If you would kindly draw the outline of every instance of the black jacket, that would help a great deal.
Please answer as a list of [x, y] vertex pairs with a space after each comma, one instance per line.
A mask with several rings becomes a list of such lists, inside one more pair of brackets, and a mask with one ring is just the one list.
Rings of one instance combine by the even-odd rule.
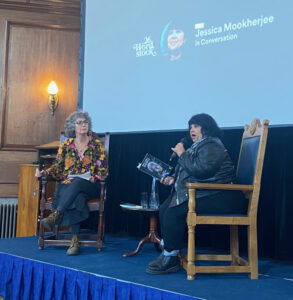
[[[188, 200], [188, 191], [184, 184], [191, 182], [216, 183], [231, 183], [235, 178], [235, 169], [228, 153], [220, 139], [216, 137], [204, 137], [200, 142], [195, 143], [181, 155], [178, 161], [175, 172], [175, 189], [178, 197], [174, 196], [170, 206], [176, 206]], [[219, 192], [214, 190], [197, 190], [196, 194], [196, 198], [207, 196]]]

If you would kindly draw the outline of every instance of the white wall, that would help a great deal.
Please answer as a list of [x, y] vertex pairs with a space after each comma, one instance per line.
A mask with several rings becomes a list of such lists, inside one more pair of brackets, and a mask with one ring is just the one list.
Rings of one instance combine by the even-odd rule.
[[[230, 0], [183, 0], [179, 1], [155, 0], [131, 0], [119, 1], [103, 0], [99, 1], [87, 0], [86, 6], [84, 97], [84, 110], [90, 112], [94, 122], [94, 129], [99, 132], [107, 131], [118, 132], [185, 129], [189, 118], [194, 114], [204, 112], [211, 114], [218, 122], [220, 126], [242, 126], [255, 117], [270, 119], [271, 124], [293, 124], [292, 112], [293, 108], [293, 69], [292, 18], [291, 13], [293, 6], [293, 1], [255, 0], [240, 1]], [[176, 50], [168, 50], [166, 39], [173, 29], [184, 31], [184, 44]], [[172, 45], [176, 48], [176, 40]]]

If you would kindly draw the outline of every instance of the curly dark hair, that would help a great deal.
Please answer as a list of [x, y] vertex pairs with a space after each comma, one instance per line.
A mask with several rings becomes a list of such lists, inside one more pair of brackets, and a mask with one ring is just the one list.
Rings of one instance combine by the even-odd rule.
[[202, 114], [199, 114], [192, 116], [188, 123], [190, 130], [191, 125], [197, 125], [201, 126], [201, 131], [203, 136], [209, 136], [222, 138], [222, 132], [220, 128], [218, 126], [215, 120], [209, 115], [205, 113], [200, 113]]
[[76, 137], [75, 132], [75, 124], [77, 119], [80, 118], [84, 118], [88, 123], [88, 130], [89, 130], [88, 134], [91, 132], [92, 126], [91, 118], [87, 112], [79, 111], [75, 111], [68, 116], [65, 122], [65, 132], [66, 136], [70, 138], [74, 138]]

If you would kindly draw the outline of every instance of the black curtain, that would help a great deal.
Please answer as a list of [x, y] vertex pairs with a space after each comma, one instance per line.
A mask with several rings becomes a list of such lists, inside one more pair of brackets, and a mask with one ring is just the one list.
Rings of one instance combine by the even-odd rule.
[[[140, 192], [150, 192], [151, 186], [151, 177], [137, 170], [138, 163], [142, 161], [147, 152], [168, 163], [172, 148], [183, 137], [188, 135], [188, 131], [171, 131], [169, 132], [132, 133], [126, 134], [112, 134], [110, 141], [109, 165], [110, 173], [108, 180], [106, 211], [106, 232], [114, 234], [121, 234], [142, 237], [148, 233], [148, 216], [143, 213], [124, 211], [120, 208], [120, 203], [129, 203], [140, 204]], [[286, 260], [293, 260], [293, 240], [292, 236], [293, 228], [293, 193], [290, 187], [293, 182], [293, 177], [291, 169], [293, 165], [293, 126], [285, 127], [270, 127], [269, 132], [263, 171], [258, 216], [258, 230], [259, 252], [260, 256]], [[213, 230], [207, 226], [201, 226], [197, 232], [197, 245], [228, 248], [229, 242], [229, 235], [227, 226], [221, 226]], [[228, 150], [235, 166], [237, 162], [243, 129], [237, 128], [235, 129], [224, 129], [223, 141]], [[170, 188], [159, 184], [160, 203], [168, 196]], [[243, 227], [240, 231], [241, 250], [246, 249], [246, 232]]]

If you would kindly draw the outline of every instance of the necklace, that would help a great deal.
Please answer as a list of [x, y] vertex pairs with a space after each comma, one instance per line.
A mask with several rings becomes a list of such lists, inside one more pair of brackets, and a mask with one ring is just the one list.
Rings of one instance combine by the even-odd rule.
[[84, 156], [83, 155], [86, 150], [88, 146], [88, 141], [81, 143], [80, 143], [75, 140], [74, 143], [78, 152], [80, 156]]

